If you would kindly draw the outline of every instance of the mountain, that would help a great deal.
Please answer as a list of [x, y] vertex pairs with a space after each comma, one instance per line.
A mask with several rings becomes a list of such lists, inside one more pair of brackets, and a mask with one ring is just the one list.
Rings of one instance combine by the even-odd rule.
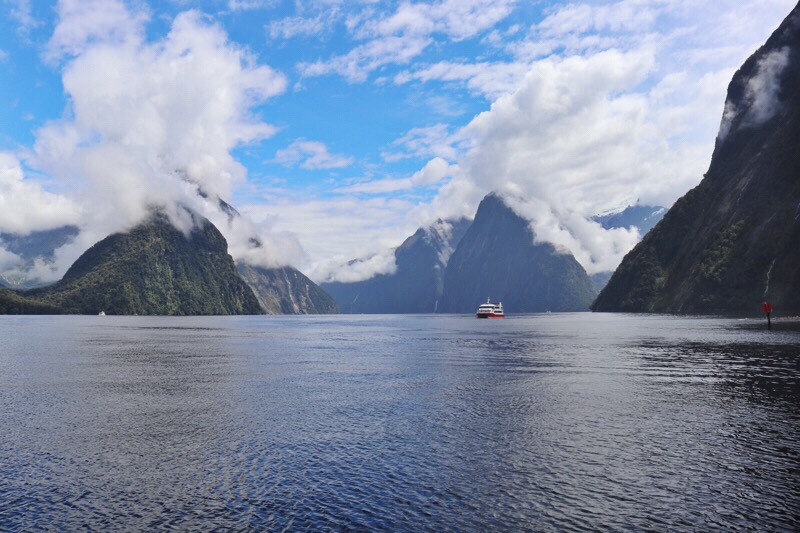
[[31, 268], [37, 259], [49, 262], [53, 260], [56, 249], [72, 241], [79, 234], [79, 228], [70, 225], [43, 231], [35, 231], [25, 235], [19, 235], [11, 233], [0, 233], [0, 247], [20, 257], [23, 262], [19, 267], [6, 272], [0, 272], [0, 285], [19, 289], [30, 288], [42, 285], [41, 282], [23, 277], [21, 273]]
[[79, 257], [59, 282], [52, 286], [17, 293], [18, 298], [67, 313], [95, 314], [101, 311], [112, 314], [173, 315], [253, 314], [262, 313], [256, 297], [239, 276], [233, 261], [227, 252], [227, 243], [216, 227], [204, 218], [195, 215], [195, 225], [188, 236], [174, 228], [163, 215], [154, 215], [149, 221], [134, 228], [130, 232], [113, 234], [97, 243]]
[[591, 308], [597, 311], [667, 312], [744, 314], [757, 312], [763, 299], [771, 301], [777, 314], [800, 313], [800, 144], [800, 8], [799, 4], [762, 47], [751, 56], [736, 73], [729, 85], [723, 118], [709, 169], [700, 184], [678, 200], [661, 221], [624, 259]]
[[[629, 206], [623, 209], [592, 217], [591, 220], [598, 222], [604, 229], [625, 228], [636, 227], [642, 237], [646, 235], [663, 217], [667, 209], [660, 206], [637, 205], [633, 206]], [[590, 277], [595, 287], [598, 291], [602, 290], [611, 278], [613, 271], [605, 271], [593, 274]]]
[[322, 287], [333, 296], [343, 313], [432, 313], [437, 311], [443, 288], [445, 271], [449, 257], [469, 227], [470, 221], [465, 218], [453, 221], [439, 221], [428, 227], [419, 229], [395, 250], [396, 271], [391, 274], [379, 274], [368, 280], [356, 282], [335, 282], [323, 283]]
[[299, 271], [291, 267], [269, 268], [257, 267], [242, 263], [236, 265], [242, 278], [253, 291], [262, 309], [268, 314], [334, 314], [339, 312], [337, 305], [333, 298], [321, 288]]
[[0, 315], [9, 314], [61, 314], [62, 310], [55, 306], [26, 298], [22, 296], [16, 291], [10, 289], [0, 288]]
[[[263, 311], [268, 314], [337, 314], [339, 310], [333, 298], [306, 276], [291, 266], [272, 268], [252, 265], [240, 260], [237, 265], [238, 273], [254, 293]], [[221, 211], [227, 215], [229, 222], [241, 217], [239, 211], [217, 196], [218, 205]], [[261, 248], [262, 244], [257, 238], [250, 238], [250, 247]], [[206, 193], [201, 193], [202, 197], [207, 197]]]
[[571, 254], [558, 252], [550, 243], [535, 244], [530, 224], [518, 215], [497, 195], [491, 194], [482, 199], [473, 222], [450, 258], [445, 275], [441, 312], [471, 313], [488, 298], [495, 302], [502, 301], [507, 314], [550, 311], [586, 311], [597, 293], [586, 272]]

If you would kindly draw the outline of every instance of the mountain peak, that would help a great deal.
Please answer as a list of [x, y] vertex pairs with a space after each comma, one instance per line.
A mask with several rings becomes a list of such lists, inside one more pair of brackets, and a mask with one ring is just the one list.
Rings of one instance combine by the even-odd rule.
[[800, 248], [796, 247], [800, 239], [800, 138], [800, 3], [760, 49], [753, 54], [735, 74], [729, 86], [725, 113], [709, 169], [700, 184], [675, 203], [662, 220], [624, 259], [593, 305], [596, 311], [684, 312], [691, 313], [748, 313], [757, 309], [761, 301], [769, 299], [784, 313], [800, 313]]
[[560, 252], [550, 243], [535, 243], [529, 223], [512, 210], [500, 195], [493, 193], [486, 196], [480, 203], [474, 221], [451, 257], [446, 270], [441, 309], [445, 312], [473, 312], [476, 306], [488, 296], [501, 301], [509, 312], [574, 311], [586, 311], [596, 293], [594, 286], [583, 268], [571, 254]]

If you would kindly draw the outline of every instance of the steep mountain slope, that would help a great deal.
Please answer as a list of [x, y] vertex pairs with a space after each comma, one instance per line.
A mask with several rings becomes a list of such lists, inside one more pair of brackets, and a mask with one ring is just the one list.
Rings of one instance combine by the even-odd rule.
[[262, 309], [268, 314], [334, 314], [339, 312], [337, 305], [332, 297], [312, 281], [296, 269], [290, 267], [272, 268], [256, 267], [246, 264], [238, 264], [237, 268], [241, 276], [255, 294]]
[[397, 270], [392, 274], [381, 274], [367, 280], [358, 282], [337, 282], [323, 283], [322, 287], [333, 296], [343, 313], [431, 313], [437, 311], [443, 289], [444, 273], [449, 258], [453, 250], [465, 233], [470, 223], [466, 218], [453, 221], [438, 221], [430, 227], [419, 229], [394, 251]]
[[197, 217], [194, 229], [187, 237], [175, 228], [163, 217], [156, 214], [150, 221], [135, 228], [128, 233], [112, 235], [95, 244], [76, 261], [61, 280], [53, 286], [22, 292], [19, 296], [69, 313], [146, 314], [150, 315], [257, 314], [261, 311], [255, 296], [239, 276], [232, 259], [227, 253], [227, 244], [223, 236], [207, 219]]
[[490, 194], [482, 200], [474, 221], [451, 257], [445, 275], [441, 312], [473, 313], [478, 305], [490, 297], [492, 301], [502, 301], [507, 314], [527, 312], [562, 311], [585, 311], [597, 293], [584, 269], [571, 254], [558, 252], [550, 243], [536, 244], [528, 222], [515, 213], [498, 195]]
[[[296, 269], [290, 266], [271, 268], [251, 265], [241, 260], [237, 262], [238, 272], [254, 293], [263, 311], [269, 314], [334, 314], [339, 312], [337, 305], [331, 296], [306, 276]], [[217, 198], [220, 210], [226, 214], [230, 222], [240, 218], [241, 214], [232, 206], [220, 198]], [[259, 248], [263, 245], [258, 239], [252, 238], [249, 245], [254, 248]]]
[[595, 311], [718, 313], [756, 313], [761, 300], [773, 301], [777, 313], [800, 313], [800, 142], [800, 6], [797, 6], [763, 46], [743, 64], [730, 83], [722, 123], [709, 170], [700, 184], [675, 203], [659, 224], [627, 255], [593, 305]]

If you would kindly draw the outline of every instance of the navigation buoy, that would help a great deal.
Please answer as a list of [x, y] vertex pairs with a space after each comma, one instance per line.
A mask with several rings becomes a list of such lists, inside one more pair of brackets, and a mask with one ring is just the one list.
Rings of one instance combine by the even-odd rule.
[[773, 308], [772, 304], [768, 302], [764, 302], [761, 307], [762, 311], [766, 314], [768, 323], [768, 330], [771, 330], [771, 313], [773, 309]]

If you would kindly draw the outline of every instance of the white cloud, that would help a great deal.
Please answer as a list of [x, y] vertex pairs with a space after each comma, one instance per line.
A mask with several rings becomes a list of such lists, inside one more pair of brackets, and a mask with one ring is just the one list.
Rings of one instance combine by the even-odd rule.
[[[421, 224], [414, 211], [415, 204], [407, 200], [376, 197], [364, 198], [349, 195], [311, 199], [301, 194], [296, 196], [280, 196], [273, 198], [269, 205], [252, 204], [243, 206], [241, 212], [256, 223], [268, 225], [273, 232], [290, 231], [296, 235], [307, 251], [308, 255], [304, 263], [296, 265], [308, 276], [318, 282], [349, 275], [347, 263], [354, 258], [386, 257], [387, 251], [395, 248]], [[386, 272], [387, 263], [376, 259], [367, 264], [374, 266], [374, 272]], [[368, 278], [366, 265], [361, 265], [361, 273]]]
[[392, 143], [392, 146], [403, 148], [401, 151], [384, 151], [381, 156], [387, 161], [391, 162], [412, 157], [424, 158], [439, 157], [448, 160], [454, 160], [460, 152], [459, 143], [463, 140], [451, 133], [448, 124], [438, 124], [428, 127], [414, 128]]
[[590, 273], [613, 269], [639, 237], [628, 231], [607, 231], [585, 219], [593, 214], [615, 205], [631, 196], [669, 205], [701, 177], [708, 153], [680, 140], [670, 143], [668, 133], [676, 129], [664, 126], [664, 114], [652, 114], [656, 100], [668, 98], [670, 84], [655, 86], [651, 92], [636, 92], [636, 88], [654, 68], [654, 56], [646, 52], [621, 52], [612, 50], [584, 57], [552, 58], [535, 62], [518, 91], [497, 100], [489, 110], [477, 116], [464, 130], [476, 145], [459, 161], [461, 170], [433, 202], [434, 213], [441, 217], [470, 215], [481, 198], [490, 191], [500, 191], [517, 200], [516, 206], [530, 221], [538, 239], [546, 240], [571, 251]]
[[402, 2], [392, 14], [374, 14], [370, 11], [351, 17], [348, 26], [356, 39], [366, 41], [345, 54], [311, 63], [300, 63], [299, 68], [304, 77], [319, 76], [334, 73], [341, 75], [351, 82], [364, 82], [370, 73], [386, 64], [404, 65], [409, 63], [435, 41], [432, 35], [440, 34], [452, 41], [459, 41], [473, 37], [492, 27], [508, 16], [516, 5], [516, 0], [441, 0], [433, 3], [411, 2]]
[[789, 62], [789, 47], [771, 52], [758, 61], [755, 72], [751, 78], [745, 81], [744, 94], [740, 102], [726, 101], [718, 137], [720, 141], [725, 139], [738, 120], [740, 127], [756, 126], [765, 122], [774, 116], [780, 108], [780, 78]]
[[279, 1], [275, 0], [228, 0], [228, 8], [232, 11], [242, 11], [262, 9], [275, 7]]
[[355, 48], [345, 55], [335, 57], [327, 61], [319, 61], [312, 63], [303, 63], [298, 66], [302, 75], [309, 77], [320, 76], [333, 73], [340, 74], [353, 83], [365, 81], [369, 73], [386, 64], [406, 64], [421, 53], [433, 40], [429, 38], [414, 35], [404, 36], [390, 36], [370, 41]]
[[33, 231], [47, 230], [69, 224], [73, 224], [79, 219], [80, 211], [77, 205], [65, 197], [47, 192], [39, 183], [25, 179], [23, 170], [19, 161], [14, 155], [8, 152], [0, 152], [0, 232], [12, 233], [26, 235]]
[[353, 161], [351, 157], [330, 153], [327, 147], [324, 143], [299, 139], [294, 141], [285, 149], [278, 150], [273, 161], [279, 164], [290, 166], [294, 166], [298, 164], [302, 168], [310, 170], [344, 168], [352, 165]]
[[336, 188], [333, 192], [340, 194], [366, 194], [370, 195], [381, 194], [386, 194], [401, 191], [409, 190], [414, 187], [411, 178], [385, 178], [361, 182], [342, 187]]
[[19, 30], [22, 34], [26, 34], [35, 28], [41, 25], [41, 22], [34, 17], [31, 0], [11, 0], [8, 2], [12, 6], [9, 13], [10, 17], [19, 24]]
[[313, 271], [313, 275], [321, 282], [356, 282], [366, 280], [381, 274], [394, 274], [397, 269], [393, 248], [367, 257], [356, 259], [348, 259], [343, 256], [336, 256], [321, 262]]
[[[270, 234], [269, 229], [243, 219], [232, 223], [220, 210], [215, 198], [229, 198], [236, 187], [246, 183], [246, 169], [231, 155], [234, 148], [269, 137], [276, 129], [253, 114], [253, 108], [285, 90], [287, 80], [281, 74], [257, 62], [246, 50], [230, 42], [221, 28], [193, 10], [176, 16], [166, 37], [147, 43], [144, 31], [145, 15], [129, 12], [123, 3], [111, 0], [86, 2], [64, 0], [58, 5], [59, 19], [48, 48], [52, 57], [68, 57], [63, 69], [63, 87], [69, 103], [65, 118], [47, 123], [37, 134], [33, 151], [29, 156], [30, 164], [74, 192], [73, 197], [85, 207], [79, 224], [83, 231], [73, 244], [56, 253], [56, 269], [60, 274], [90, 245], [114, 231], [124, 230], [144, 220], [155, 206], [167, 213], [176, 226], [187, 231], [191, 222], [183, 207], [193, 209], [216, 223], [229, 242], [231, 254], [269, 265], [303, 259], [297, 240], [285, 234]], [[255, 251], [248, 243], [255, 238], [263, 244]]]
[[272, 22], [268, 26], [270, 37], [274, 39], [288, 39], [300, 36], [309, 36], [318, 34], [326, 28], [326, 24], [321, 15], [313, 18], [301, 17], [288, 17]]
[[16, 270], [23, 261], [21, 257], [5, 249], [3, 246], [2, 240], [0, 240], [0, 271], [4, 276], [10, 270], [15, 273]]
[[57, 60], [66, 55], [77, 56], [95, 44], [119, 45], [141, 41], [144, 25], [149, 18], [149, 13], [145, 11], [131, 12], [121, 0], [59, 0], [57, 9], [59, 21], [47, 46], [46, 57], [50, 60]]
[[341, 194], [382, 194], [413, 189], [417, 187], [424, 187], [436, 184], [458, 172], [458, 166], [450, 165], [444, 160], [438, 157], [429, 161], [423, 168], [407, 178], [390, 178], [367, 181], [335, 189], [333, 192]]
[[517, 88], [529, 69], [531, 64], [522, 62], [500, 63], [456, 63], [448, 61], [443, 61], [417, 70], [401, 72], [394, 77], [395, 84], [403, 84], [413, 81], [428, 82], [432, 81], [463, 82], [468, 89], [474, 93], [482, 95], [491, 100], [512, 92]]
[[[572, 252], [590, 273], [613, 269], [639, 236], [626, 230], [605, 231], [586, 217], [634, 197], [645, 203], [668, 205], [699, 181], [708, 164], [727, 85], [734, 70], [760, 45], [792, 6], [792, 1], [706, 3], [691, 0], [675, 3], [658, 0], [635, 0], [603, 5], [581, 1], [556, 8], [521, 41], [510, 41], [506, 49], [515, 57], [508, 63], [471, 63], [442, 62], [395, 75], [395, 83], [442, 81], [463, 83], [466, 88], [495, 100], [489, 111], [480, 114], [458, 134], [471, 149], [456, 159], [460, 172], [443, 186], [431, 205], [418, 208], [421, 218], [471, 215], [483, 195], [499, 190], [514, 200], [516, 209], [531, 222], [537, 238]], [[768, 116], [775, 111], [775, 76], [784, 63], [778, 55], [763, 66], [750, 89], [756, 117]]]
[[604, 5], [592, 5], [584, 3], [573, 3], [556, 7], [543, 21], [536, 25], [536, 31], [544, 36], [553, 37], [560, 37], [567, 34], [597, 32], [635, 32], [639, 33], [652, 27], [658, 15], [670, 7], [670, 2], [663, 0], [624, 0]]

